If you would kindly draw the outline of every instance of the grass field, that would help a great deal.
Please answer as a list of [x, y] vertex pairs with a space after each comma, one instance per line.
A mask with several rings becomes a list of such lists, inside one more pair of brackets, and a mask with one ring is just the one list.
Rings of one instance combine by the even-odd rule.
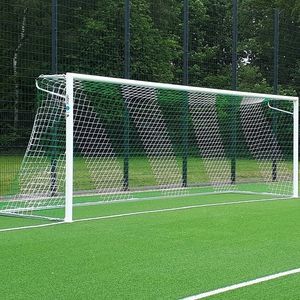
[[[296, 199], [285, 200], [263, 201], [267, 196], [255, 196], [260, 202], [246, 202], [253, 200], [254, 195], [223, 194], [219, 195], [195, 196], [173, 199], [118, 203], [103, 205], [82, 207], [75, 209], [75, 219], [81, 219], [87, 216], [110, 216], [123, 214], [123, 216], [99, 219], [25, 230], [0, 233], [1, 253], [0, 258], [3, 271], [0, 275], [2, 299], [177, 299], [260, 277], [300, 267], [300, 235], [298, 229], [300, 222], [300, 203]], [[300, 293], [300, 275], [294, 275], [215, 296], [211, 299], [296, 299]], [[8, 222], [23, 222], [23, 226], [28, 220], [2, 217], [0, 221], [1, 228]], [[199, 207], [177, 210], [165, 210], [172, 208], [180, 208], [194, 205]], [[137, 215], [125, 215], [135, 211]], [[198, 206], [214, 204], [219, 206]]]
[[[228, 193], [221, 194], [199, 195], [200, 192], [211, 192], [211, 187], [195, 187], [187, 190], [187, 195], [162, 198], [160, 192], [150, 191], [134, 192], [135, 201], [109, 203], [87, 206], [75, 206], [74, 211], [74, 224], [49, 223], [49, 221], [20, 218], [0, 217], [0, 257], [3, 272], [0, 273], [1, 299], [178, 299], [300, 267], [300, 236], [298, 228], [300, 224], [300, 203], [298, 199], [283, 199], [268, 195]], [[300, 273], [209, 297], [211, 299], [299, 299], [300, 291]], [[156, 182], [146, 160], [135, 159], [131, 161], [131, 186], [150, 186]], [[17, 157], [6, 157], [6, 162], [11, 161], [11, 169], [6, 171], [6, 176], [1, 172], [1, 182], [6, 182], [6, 193], [13, 187], [17, 190], [17, 174], [21, 159]], [[247, 160], [238, 160], [237, 174], [242, 178], [257, 178], [257, 163]], [[196, 158], [189, 158], [189, 179], [192, 184], [205, 180], [204, 174], [200, 172], [202, 162]], [[89, 190], [91, 186], [81, 159], [74, 162], [81, 175], [75, 178], [77, 189]], [[266, 185], [259, 182], [238, 184], [236, 188], [265, 192]], [[92, 203], [99, 200], [99, 196], [76, 196], [73, 201], [78, 205], [88, 202]], [[11, 228], [31, 225], [48, 225], [43, 227], [20, 230], [1, 231], [5, 228]], [[63, 217], [63, 208], [53, 212], [58, 216]], [[141, 198], [154, 198], [150, 201], [141, 201]]]

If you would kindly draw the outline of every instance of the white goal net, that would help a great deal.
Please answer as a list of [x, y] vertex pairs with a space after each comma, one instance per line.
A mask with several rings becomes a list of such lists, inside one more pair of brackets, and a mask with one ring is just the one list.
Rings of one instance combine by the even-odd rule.
[[72, 221], [72, 206], [135, 199], [177, 197], [215, 193], [253, 193], [289, 197], [298, 196], [297, 160], [298, 146], [298, 99], [294, 97], [256, 94], [109, 78], [68, 73], [67, 75], [41, 76], [37, 79], [38, 107], [31, 135], [18, 178], [18, 195], [0, 205], [0, 214], [23, 215]]

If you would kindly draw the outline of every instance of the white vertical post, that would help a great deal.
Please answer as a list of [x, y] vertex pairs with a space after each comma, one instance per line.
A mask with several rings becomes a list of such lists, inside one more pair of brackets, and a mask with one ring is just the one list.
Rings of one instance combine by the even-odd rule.
[[65, 204], [65, 222], [72, 222], [73, 216], [73, 82], [74, 80], [71, 74], [67, 73], [66, 76], [66, 173]]
[[295, 100], [294, 101], [293, 120], [293, 197], [297, 197], [299, 196], [298, 187], [298, 147], [299, 140], [298, 136], [299, 132], [299, 99]]

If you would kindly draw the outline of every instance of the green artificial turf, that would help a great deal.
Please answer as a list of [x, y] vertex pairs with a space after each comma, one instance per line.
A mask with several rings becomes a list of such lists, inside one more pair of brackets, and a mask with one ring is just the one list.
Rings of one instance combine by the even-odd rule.
[[[20, 231], [0, 233], [0, 260], [2, 272], [0, 272], [1, 299], [176, 299], [271, 274], [300, 267], [300, 237], [298, 228], [300, 224], [300, 203], [296, 200], [278, 201], [238, 204], [227, 206], [204, 207], [185, 210], [153, 213], [102, 220], [88, 221]], [[235, 195], [226, 194], [220, 195], [171, 199], [164, 201], [148, 201], [84, 207], [75, 209], [76, 218], [81, 218], [87, 214], [104, 215], [134, 211], [172, 207], [186, 204], [237, 201], [238, 199], [250, 200], [253, 195]], [[293, 297], [300, 294], [299, 275], [216, 296], [215, 299], [298, 299]]]
[[[205, 192], [206, 190], [194, 188], [187, 191], [191, 192], [191, 194], [167, 197], [161, 197], [162, 192], [154, 191], [150, 191], [133, 193], [134, 200], [117, 202], [119, 201], [105, 201], [99, 196], [80, 196], [74, 197], [73, 218], [78, 219], [95, 217], [119, 214], [125, 214], [150, 210], [154, 210], [176, 208], [199, 205], [203, 205], [226, 202], [239, 202], [274, 198], [274, 195], [256, 194], [235, 194], [231, 193], [215, 194], [200, 194], [200, 192]], [[20, 218], [2, 217], [0, 219], [0, 229], [7, 228], [11, 228], [23, 226], [42, 224], [49, 221], [41, 219], [34, 219], [29, 216], [29, 218], [18, 217]], [[44, 210], [38, 210], [33, 213], [39, 216], [43, 216], [64, 219], [64, 207], [60, 208]], [[6, 202], [2, 201], [0, 204], [0, 208], [5, 207]]]
[[[300, 205], [297, 200], [280, 200], [265, 202], [247, 203], [247, 201], [269, 199], [271, 195], [238, 194], [226, 193], [222, 194], [200, 195], [200, 193], [213, 191], [212, 187], [189, 187], [185, 196], [176, 191], [165, 199], [162, 191], [140, 191], [129, 194], [136, 201], [109, 203], [74, 207], [74, 220], [87, 218], [123, 215], [118, 217], [31, 229], [20, 231], [0, 232], [0, 262], [3, 270], [0, 274], [1, 299], [176, 299], [287, 270], [300, 267], [300, 235], [298, 234]], [[212, 299], [296, 299], [300, 292], [300, 274], [288, 277], [212, 297]], [[257, 163], [253, 160], [239, 159], [237, 163], [237, 178], [241, 181], [235, 186], [236, 190], [246, 190], [260, 192], [268, 192], [268, 186], [261, 181]], [[0, 196], [18, 193], [18, 176], [21, 160], [18, 156], [0, 157], [0, 166], [6, 166], [0, 170]], [[155, 185], [156, 181], [147, 159], [139, 157], [130, 159], [130, 188], [135, 188]], [[74, 182], [75, 191], [92, 190], [93, 184], [82, 158], [76, 158], [74, 162], [75, 167]], [[208, 181], [202, 160], [196, 157], [190, 157], [188, 164], [188, 178], [190, 185]], [[32, 225], [42, 225], [50, 222], [43, 220], [6, 217], [0, 216], [0, 229]], [[77, 205], [105, 200], [102, 196], [88, 196], [76, 195], [73, 202]], [[234, 205], [225, 205], [155, 212], [159, 210], [214, 204], [220, 204], [229, 202], [242, 202]], [[54, 209], [38, 213], [63, 218], [64, 209]], [[152, 213], [125, 216], [124, 214], [146, 212]], [[5, 200], [1, 199], [0, 206], [5, 204]], [[291, 169], [291, 163], [286, 164]], [[247, 182], [250, 177], [253, 181]], [[154, 198], [150, 201], [144, 200]]]

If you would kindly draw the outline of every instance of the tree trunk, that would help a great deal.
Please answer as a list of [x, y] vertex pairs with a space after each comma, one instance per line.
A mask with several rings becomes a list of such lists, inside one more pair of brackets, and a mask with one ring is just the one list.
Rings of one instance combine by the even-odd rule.
[[17, 47], [16, 47], [13, 58], [13, 66], [14, 84], [15, 90], [14, 111], [14, 128], [17, 129], [18, 125], [19, 113], [19, 109], [18, 109], [20, 94], [20, 89], [18, 81], [18, 69], [17, 71], [18, 65], [19, 51], [22, 47], [25, 35], [26, 24], [27, 16], [27, 8], [24, 8], [21, 28], [20, 35]]

